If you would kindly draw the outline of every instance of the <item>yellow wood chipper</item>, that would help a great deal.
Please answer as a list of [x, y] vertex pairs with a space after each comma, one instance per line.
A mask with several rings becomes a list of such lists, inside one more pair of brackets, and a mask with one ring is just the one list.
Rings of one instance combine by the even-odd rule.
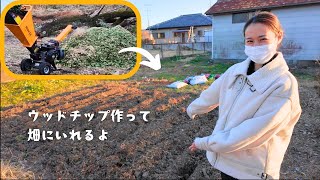
[[63, 59], [65, 56], [65, 50], [61, 49], [60, 44], [72, 30], [76, 28], [75, 26], [69, 25], [56, 37], [52, 39], [45, 43], [38, 44], [37, 40], [38, 38], [34, 26], [32, 15], [32, 11], [33, 7], [29, 5], [22, 5], [20, 6], [16, 6], [10, 9], [6, 15], [5, 20], [5, 25], [14, 35], [22, 44], [25, 47], [29, 50], [30, 54], [30, 58], [23, 59], [20, 64], [20, 67], [23, 72], [27, 71], [31, 71], [33, 68], [38, 69], [41, 75], [49, 75], [53, 71], [57, 70], [55, 62], [56, 59], [59, 60]]

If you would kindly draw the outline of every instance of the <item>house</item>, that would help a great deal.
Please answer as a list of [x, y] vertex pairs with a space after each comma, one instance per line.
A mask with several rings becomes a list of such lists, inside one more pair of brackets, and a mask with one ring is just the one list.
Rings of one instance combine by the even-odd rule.
[[200, 13], [199, 14], [195, 14], [183, 15], [149, 27], [145, 30], [151, 31], [152, 37], [149, 39], [154, 39], [154, 44], [174, 43], [207, 42], [211, 42], [211, 37], [212, 22], [211, 18]]
[[314, 0], [249, 0], [245, 1], [239, 0], [219, 0], [204, 14], [211, 15], [213, 24], [212, 35], [213, 39], [212, 44], [212, 59], [231, 59], [242, 60], [247, 57], [244, 52], [244, 46], [243, 27], [245, 23], [255, 12], [260, 10], [269, 11], [277, 15], [281, 23], [284, 30], [284, 37], [280, 51], [282, 51], [286, 60], [295, 63], [299, 60], [306, 61], [320, 59], [320, 0]]

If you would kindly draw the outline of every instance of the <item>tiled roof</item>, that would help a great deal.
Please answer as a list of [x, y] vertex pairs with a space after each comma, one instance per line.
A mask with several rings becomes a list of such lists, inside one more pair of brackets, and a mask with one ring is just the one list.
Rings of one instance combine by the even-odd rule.
[[165, 29], [174, 28], [178, 28], [194, 26], [211, 26], [212, 24], [212, 19], [207, 16], [200, 13], [199, 14], [195, 14], [183, 15], [180, 16], [163, 22], [149, 27], [148, 26], [147, 30]]
[[204, 14], [210, 15], [227, 13], [234, 12], [243, 12], [249, 10], [254, 10], [268, 8], [276, 8], [283, 7], [300, 5], [311, 4], [320, 3], [320, 0], [219, 0]]

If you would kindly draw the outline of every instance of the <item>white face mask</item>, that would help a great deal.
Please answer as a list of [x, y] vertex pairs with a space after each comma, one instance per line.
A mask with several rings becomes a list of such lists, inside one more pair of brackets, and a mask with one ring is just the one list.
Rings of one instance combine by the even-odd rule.
[[258, 64], [263, 64], [269, 61], [277, 51], [277, 43], [275, 42], [270, 44], [258, 46], [249, 46], [245, 45], [245, 54], [253, 61]]

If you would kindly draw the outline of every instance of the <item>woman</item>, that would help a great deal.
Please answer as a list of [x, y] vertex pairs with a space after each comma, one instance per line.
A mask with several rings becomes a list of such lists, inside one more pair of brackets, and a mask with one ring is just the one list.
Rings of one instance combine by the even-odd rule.
[[245, 54], [249, 57], [244, 61], [236, 64], [231, 67], [195, 100], [188, 106], [187, 111], [188, 115], [193, 119], [198, 114], [206, 113], [219, 106], [219, 116], [214, 129], [211, 135], [201, 138], [197, 136], [189, 148], [192, 152], [198, 149], [202, 150], [206, 150], [206, 155], [209, 162], [213, 167], [221, 171], [221, 177], [224, 179], [279, 179], [280, 169], [283, 158], [291, 138], [293, 129], [301, 114], [297, 80], [290, 72], [282, 53], [277, 51], [283, 37], [283, 31], [278, 19], [274, 14], [267, 12], [260, 12], [250, 19], [245, 25], [243, 31], [245, 39]]

